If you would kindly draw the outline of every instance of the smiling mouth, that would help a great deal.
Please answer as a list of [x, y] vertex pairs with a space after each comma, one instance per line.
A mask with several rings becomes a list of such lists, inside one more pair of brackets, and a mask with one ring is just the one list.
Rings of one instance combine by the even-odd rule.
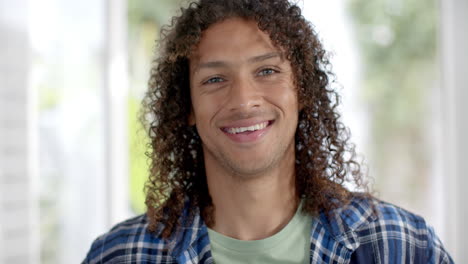
[[274, 122], [271, 120], [269, 121], [267, 121], [259, 123], [254, 125], [243, 127], [237, 127], [221, 128], [222, 131], [226, 133], [234, 135], [239, 134], [247, 134], [260, 130], [264, 129], [272, 124]]

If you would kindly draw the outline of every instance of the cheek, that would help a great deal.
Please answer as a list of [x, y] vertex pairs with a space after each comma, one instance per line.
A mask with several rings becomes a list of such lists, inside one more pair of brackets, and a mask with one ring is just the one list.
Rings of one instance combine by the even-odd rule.
[[269, 91], [267, 93], [268, 97], [274, 102], [274, 104], [281, 108], [285, 112], [298, 112], [298, 101], [297, 90], [293, 88], [293, 85], [289, 82], [284, 82], [278, 83], [269, 87]]
[[200, 129], [201, 128], [210, 126], [210, 122], [216, 114], [218, 105], [217, 104], [215, 100], [214, 100], [209, 96], [201, 96], [203, 97], [194, 98], [192, 97], [194, 115], [195, 117], [196, 126]]

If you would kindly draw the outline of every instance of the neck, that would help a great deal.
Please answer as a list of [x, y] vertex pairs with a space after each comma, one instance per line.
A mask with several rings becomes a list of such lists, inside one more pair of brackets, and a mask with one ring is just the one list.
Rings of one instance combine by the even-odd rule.
[[221, 234], [241, 240], [257, 240], [269, 237], [281, 230], [291, 219], [294, 215], [298, 205], [299, 200], [296, 193], [295, 182], [294, 156], [289, 160], [283, 160], [283, 165], [263, 175], [246, 179], [247, 178], [230, 175], [220, 170], [216, 170], [209, 166], [206, 166], [206, 172], [209, 191], [215, 208], [214, 215], [215, 224], [211, 228]]

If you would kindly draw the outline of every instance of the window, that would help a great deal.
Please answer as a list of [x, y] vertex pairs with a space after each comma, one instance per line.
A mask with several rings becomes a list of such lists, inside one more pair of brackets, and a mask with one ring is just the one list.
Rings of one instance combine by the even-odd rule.
[[[144, 211], [143, 184], [146, 178], [145, 133], [138, 125], [136, 118], [141, 98], [146, 88], [151, 60], [154, 54], [159, 30], [185, 1], [152, 0], [81, 1], [61, 0], [21, 1], [0, 4], [0, 35], [5, 37], [1, 43], [0, 76], [3, 84], [0, 88], [0, 217], [0, 261], [38, 263], [76, 263], [82, 260], [93, 239], [121, 219]], [[467, 54], [466, 18], [468, 7], [463, 1], [442, 1], [348, 0], [344, 1], [302, 1], [305, 16], [314, 23], [326, 46], [334, 53], [333, 64], [343, 91], [343, 115], [353, 134], [353, 139], [369, 165], [369, 174], [375, 178], [375, 187], [382, 198], [400, 205], [425, 216], [438, 232], [457, 262], [468, 259], [463, 247], [466, 236], [462, 223], [467, 213], [464, 195], [468, 162], [464, 162], [467, 128], [466, 110]], [[39, 231], [34, 225], [37, 216], [39, 220]], [[18, 143], [23, 138], [28, 138], [24, 145]], [[110, 88], [118, 83], [118, 92]]]

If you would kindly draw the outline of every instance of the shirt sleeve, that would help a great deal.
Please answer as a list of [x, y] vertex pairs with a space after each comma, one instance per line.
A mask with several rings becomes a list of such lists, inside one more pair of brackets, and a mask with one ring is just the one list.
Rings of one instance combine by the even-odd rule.
[[[97, 247], [96, 246], [98, 240], [99, 242], [99, 238], [92, 243], [92, 244], [90, 249], [86, 255], [85, 259], [83, 260], [81, 264], [86, 264], [97, 263], [102, 262], [99, 257], [101, 256], [97, 255], [96, 254]], [[95, 257], [92, 257], [93, 256]]]
[[428, 227], [428, 239], [427, 258], [428, 262], [427, 263], [433, 264], [437, 264], [441, 263], [446, 264], [453, 264], [454, 262], [450, 255], [448, 253], [445, 249], [442, 243], [435, 233], [432, 227]]

